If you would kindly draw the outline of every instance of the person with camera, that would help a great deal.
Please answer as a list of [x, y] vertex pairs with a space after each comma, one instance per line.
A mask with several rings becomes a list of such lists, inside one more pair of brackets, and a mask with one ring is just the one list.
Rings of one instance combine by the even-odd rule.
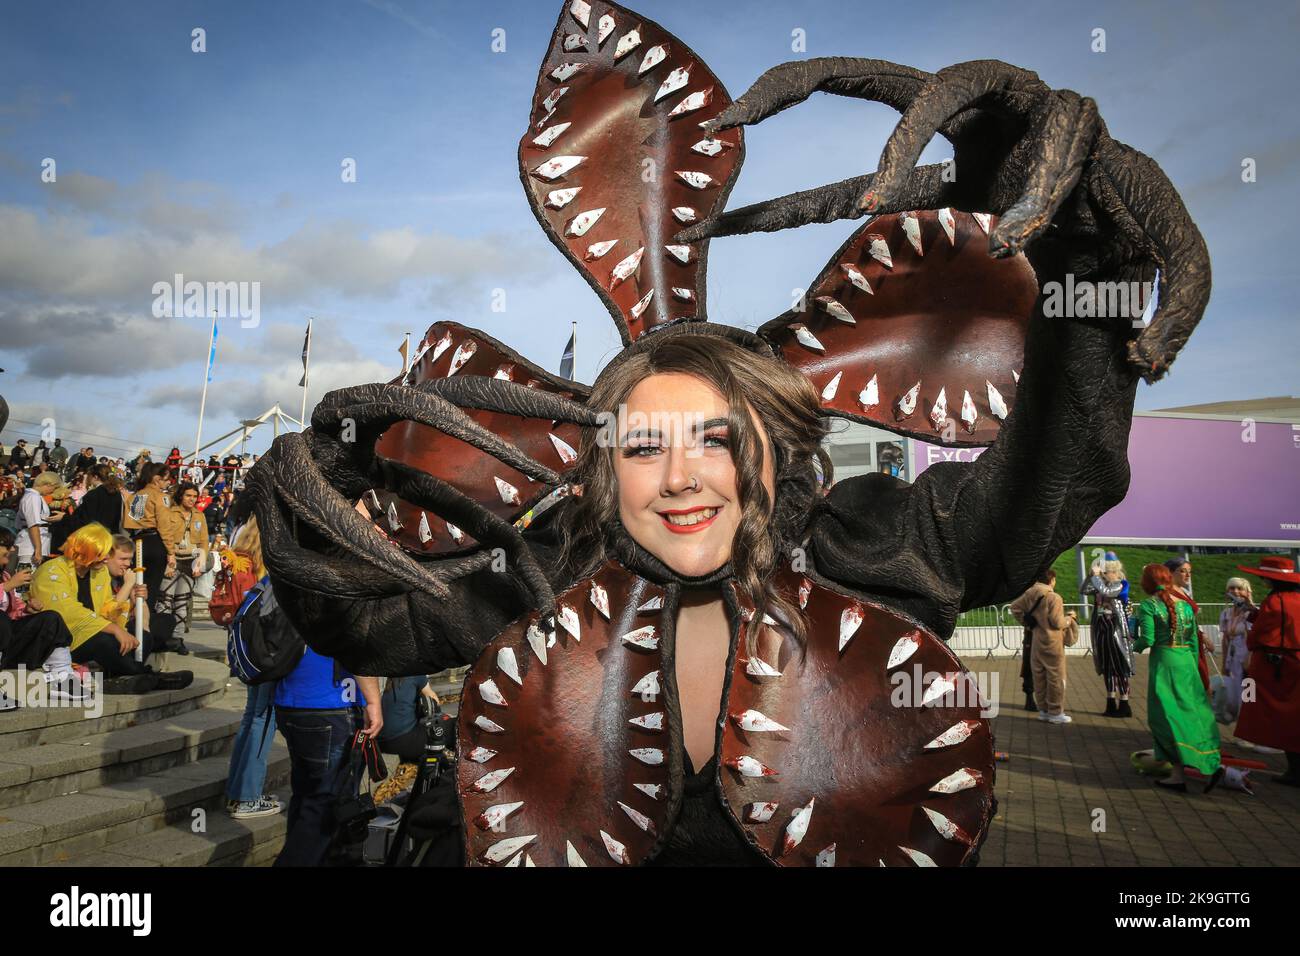
[[429, 712], [429, 702], [440, 706], [441, 702], [425, 676], [395, 677], [389, 679], [382, 695], [383, 727], [377, 741], [381, 752], [396, 755], [402, 763], [418, 763], [423, 757], [428, 734], [424, 722]]
[[1077, 623], [1073, 611], [1065, 612], [1062, 598], [1053, 590], [1057, 573], [1050, 567], [1038, 576], [1037, 582], [1009, 606], [1016, 620], [1032, 631], [1030, 661], [1035, 697], [1039, 707], [1038, 719], [1055, 724], [1069, 724], [1073, 719], [1064, 712], [1067, 673], [1065, 647], [1074, 645]]

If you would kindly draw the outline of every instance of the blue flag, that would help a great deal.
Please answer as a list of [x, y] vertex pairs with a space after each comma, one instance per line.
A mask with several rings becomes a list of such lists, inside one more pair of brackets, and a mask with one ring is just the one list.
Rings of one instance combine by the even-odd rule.
[[216, 346], [218, 328], [214, 322], [213, 331], [207, 370], [207, 381], [211, 383], [212, 377], [212, 373], [215, 362]]

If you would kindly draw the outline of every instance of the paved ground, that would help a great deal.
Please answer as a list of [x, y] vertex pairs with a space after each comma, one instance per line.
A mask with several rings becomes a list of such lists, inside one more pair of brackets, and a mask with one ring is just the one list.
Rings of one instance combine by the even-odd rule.
[[[1141, 655], [1133, 685], [1133, 719], [1119, 720], [1099, 716], [1105, 707], [1104, 688], [1089, 658], [1070, 658], [1066, 709], [1075, 719], [1069, 726], [1048, 725], [1024, 710], [1019, 678], [1020, 659], [964, 660], [970, 670], [998, 676], [1000, 712], [993, 722], [996, 750], [1008, 753], [1010, 759], [997, 765], [996, 793], [1000, 808], [982, 854], [982, 865], [1164, 866], [1300, 865], [1300, 789], [1274, 784], [1270, 778], [1286, 766], [1281, 756], [1262, 756], [1231, 743], [1231, 728], [1221, 727], [1224, 753], [1265, 761], [1270, 772], [1254, 771], [1255, 797], [1219, 788], [1208, 797], [1192, 782], [1186, 795], [1161, 791], [1129, 766], [1129, 753], [1152, 746], [1146, 727], [1146, 657]], [[1094, 833], [1097, 810], [1104, 812], [1104, 829]]]

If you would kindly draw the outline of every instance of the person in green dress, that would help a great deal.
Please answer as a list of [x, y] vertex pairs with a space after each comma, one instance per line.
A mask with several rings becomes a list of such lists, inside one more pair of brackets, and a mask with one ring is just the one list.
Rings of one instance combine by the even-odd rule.
[[1148, 684], [1148, 724], [1154, 740], [1155, 759], [1169, 762], [1172, 769], [1167, 779], [1155, 781], [1158, 786], [1186, 792], [1185, 767], [1190, 767], [1210, 778], [1205, 790], [1208, 794], [1223, 777], [1218, 728], [1198, 671], [1198, 635], [1194, 611], [1184, 594], [1175, 587], [1170, 570], [1162, 564], [1149, 564], [1142, 570], [1142, 590], [1150, 596], [1139, 605], [1136, 615], [1135, 653], [1151, 649]]

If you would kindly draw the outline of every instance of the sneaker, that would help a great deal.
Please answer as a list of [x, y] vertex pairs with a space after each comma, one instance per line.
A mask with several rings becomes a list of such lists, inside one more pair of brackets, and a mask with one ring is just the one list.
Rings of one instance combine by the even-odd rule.
[[127, 694], [136, 695], [150, 693], [158, 688], [158, 677], [156, 673], [149, 672], [141, 674], [113, 677], [105, 680], [103, 690], [104, 694]]
[[61, 680], [49, 683], [47, 690], [49, 699], [63, 704], [80, 705], [93, 700], [94, 695], [92, 690], [84, 685], [76, 676], [69, 675]]
[[175, 671], [156, 674], [158, 682], [156, 687], [160, 690], [177, 690], [187, 688], [192, 683], [194, 675], [191, 671]]
[[235, 803], [230, 812], [231, 818], [238, 819], [267, 816], [280, 813], [282, 809], [280, 802], [263, 797], [253, 801], [242, 801]]
[[1039, 721], [1048, 721], [1050, 717], [1049, 712], [1040, 710], [1037, 716]]
[[1045, 718], [1048, 723], [1057, 724], [1067, 724], [1072, 723], [1072, 717], [1067, 714], [1063, 713], [1056, 715], [1049, 715]]
[[18, 702], [4, 693], [0, 691], [0, 713], [16, 710], [19, 708]]

